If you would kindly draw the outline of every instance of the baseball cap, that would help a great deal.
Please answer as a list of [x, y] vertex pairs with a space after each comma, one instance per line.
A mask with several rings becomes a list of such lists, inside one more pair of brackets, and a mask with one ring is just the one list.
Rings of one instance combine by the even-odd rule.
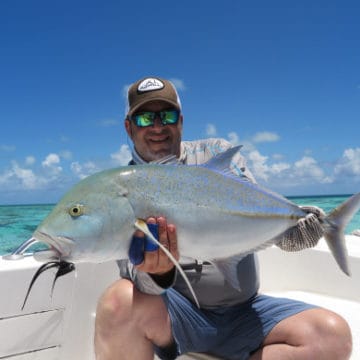
[[128, 94], [127, 103], [126, 114], [130, 116], [140, 107], [146, 103], [152, 101], [164, 101], [172, 105], [177, 109], [181, 111], [181, 104], [180, 99], [176, 90], [175, 86], [168, 80], [157, 77], [147, 77], [137, 81], [129, 87]]

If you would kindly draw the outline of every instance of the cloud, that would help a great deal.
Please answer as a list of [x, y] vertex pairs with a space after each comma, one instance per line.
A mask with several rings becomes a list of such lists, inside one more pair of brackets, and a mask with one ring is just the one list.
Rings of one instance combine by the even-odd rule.
[[26, 189], [35, 189], [43, 182], [37, 177], [36, 177], [32, 170], [28, 169], [21, 168], [15, 161], [13, 164], [13, 168], [14, 176], [18, 179], [19, 179]]
[[280, 163], [276, 163], [272, 165], [271, 166], [271, 173], [274, 174], [281, 174], [285, 171], [291, 169], [291, 165], [287, 163], [283, 162], [278, 162]]
[[43, 168], [47, 171], [52, 175], [57, 175], [62, 172], [62, 167], [57, 165], [60, 163], [60, 159], [59, 155], [55, 154], [56, 153], [52, 153], [48, 155], [42, 163]]
[[268, 180], [269, 176], [269, 167], [266, 163], [266, 162], [268, 158], [269, 157], [261, 155], [259, 151], [256, 150], [252, 151], [248, 154], [248, 158], [251, 162], [251, 170], [256, 179], [260, 179], [266, 181]]
[[298, 161], [294, 162], [294, 172], [293, 176], [298, 180], [302, 182], [306, 182], [315, 181], [319, 183], [330, 183], [333, 181], [330, 176], [326, 176], [322, 168], [318, 165], [317, 161], [313, 158], [308, 156], [304, 156], [303, 158]]
[[60, 161], [60, 157], [56, 154], [52, 153], [48, 155], [47, 156], [43, 162], [42, 161], [42, 166], [45, 167], [51, 167], [55, 164], [58, 164]]
[[210, 137], [218, 136], [217, 135], [217, 130], [215, 125], [209, 123], [209, 124], [206, 125], [206, 135]]
[[16, 161], [12, 161], [11, 168], [7, 170], [2, 174], [0, 176], [0, 183], [2, 186], [2, 190], [6, 189], [13, 190], [32, 190], [40, 188], [46, 183], [46, 179], [35, 175], [33, 170], [26, 168], [22, 168]]
[[25, 164], [29, 166], [30, 166], [34, 164], [35, 164], [36, 160], [34, 156], [27, 156], [25, 160]]
[[269, 142], [275, 142], [279, 140], [280, 138], [281, 137], [277, 134], [273, 132], [269, 132], [263, 131], [265, 132], [259, 132], [254, 135], [252, 139], [252, 141], [256, 143]]
[[271, 158], [272, 156], [272, 160], [273, 159], [276, 161], [282, 160], [284, 157], [284, 155], [283, 154], [275, 153], [276, 154], [272, 154]]
[[119, 166], [127, 165], [131, 158], [131, 153], [130, 149], [128, 145], [123, 144], [117, 152], [111, 154], [110, 156], [113, 161], [114, 159], [115, 165], [121, 165]]
[[257, 150], [253, 150], [248, 153], [247, 157], [250, 170], [258, 181], [268, 183], [272, 186], [278, 185], [281, 179], [281, 186], [292, 187], [307, 184], [312, 185], [316, 183], [319, 184], [326, 184], [333, 183], [334, 179], [333, 176], [327, 175], [314, 158], [306, 156], [295, 162], [293, 164], [281, 161], [277, 162], [271, 162], [268, 156], [264, 156]]
[[360, 176], [360, 148], [350, 148], [345, 150], [344, 151], [342, 157], [338, 160], [336, 165], [334, 169], [334, 173], [337, 175], [354, 176]]
[[96, 164], [90, 161], [87, 162], [83, 164], [82, 164], [78, 162], [72, 162], [70, 166], [70, 167], [72, 171], [78, 178], [83, 179], [92, 174], [100, 170], [96, 165]]

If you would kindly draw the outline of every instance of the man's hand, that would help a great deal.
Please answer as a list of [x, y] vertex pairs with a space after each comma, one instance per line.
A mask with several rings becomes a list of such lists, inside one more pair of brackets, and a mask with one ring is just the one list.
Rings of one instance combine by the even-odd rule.
[[316, 246], [319, 240], [323, 235], [323, 220], [326, 216], [323, 210], [317, 207], [313, 206], [301, 206], [302, 210], [303, 210], [308, 214], [303, 218], [299, 219], [296, 225], [288, 229], [282, 236], [281, 241], [275, 244], [283, 250], [291, 252], [298, 251]]
[[[144, 251], [143, 262], [137, 265], [136, 264], [136, 268], [141, 271], [149, 273], [155, 275], [163, 275], [167, 273], [173, 269], [174, 265], [165, 253], [160, 249], [152, 251]], [[151, 217], [147, 219], [147, 224], [158, 224], [158, 234], [157, 238], [161, 244], [169, 250], [174, 257], [178, 260], [179, 256], [177, 244], [177, 236], [176, 229], [175, 225], [171, 224], [167, 224], [166, 218], [162, 217], [155, 218]], [[138, 230], [134, 233], [134, 237], [139, 238], [145, 238], [145, 234]]]

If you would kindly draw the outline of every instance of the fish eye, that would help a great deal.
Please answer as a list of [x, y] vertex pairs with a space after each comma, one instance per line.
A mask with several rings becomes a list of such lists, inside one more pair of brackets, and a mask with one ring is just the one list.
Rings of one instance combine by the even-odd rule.
[[78, 204], [73, 206], [69, 209], [69, 214], [73, 217], [77, 217], [81, 216], [84, 212], [84, 208], [83, 205]]

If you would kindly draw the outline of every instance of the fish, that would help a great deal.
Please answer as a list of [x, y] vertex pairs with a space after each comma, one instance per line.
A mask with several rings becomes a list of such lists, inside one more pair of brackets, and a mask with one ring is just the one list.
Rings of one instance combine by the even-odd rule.
[[[48, 245], [60, 261], [69, 263], [90, 262], [96, 263], [127, 258], [132, 237], [135, 229], [140, 229], [153, 241], [158, 243], [147, 227], [145, 220], [149, 217], [162, 216], [177, 227], [179, 254], [205, 261], [211, 261], [223, 274], [226, 280], [237, 289], [242, 287], [238, 282], [236, 267], [239, 260], [249, 254], [266, 248], [280, 241], [282, 235], [308, 214], [300, 207], [283, 196], [245, 178], [233, 174], [230, 169], [230, 163], [241, 147], [234, 147], [217, 155], [203, 165], [150, 164], [127, 166], [105, 170], [89, 176], [78, 183], [68, 191], [33, 233], [33, 238]], [[344, 228], [360, 207], [360, 193], [357, 193], [321, 220], [325, 239], [337, 263], [343, 272], [350, 275], [344, 232]], [[179, 264], [172, 258], [176, 266], [181, 270]], [[172, 255], [162, 247], [169, 257]]]

